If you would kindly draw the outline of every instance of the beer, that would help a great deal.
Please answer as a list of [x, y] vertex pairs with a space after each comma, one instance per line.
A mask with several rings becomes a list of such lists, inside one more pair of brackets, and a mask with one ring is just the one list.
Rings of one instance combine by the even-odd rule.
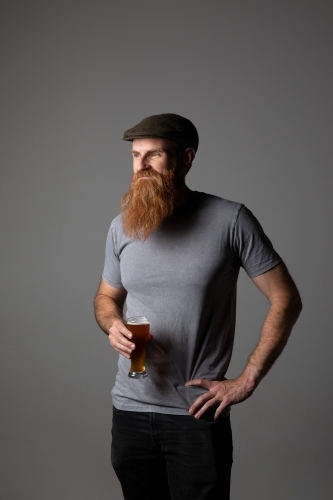
[[145, 369], [145, 363], [146, 345], [149, 337], [149, 333], [150, 325], [148, 320], [144, 317], [132, 317], [127, 319], [127, 327], [132, 333], [132, 340], [135, 345], [135, 349], [131, 354], [131, 366], [129, 371], [128, 376], [132, 378], [143, 378], [147, 376]]

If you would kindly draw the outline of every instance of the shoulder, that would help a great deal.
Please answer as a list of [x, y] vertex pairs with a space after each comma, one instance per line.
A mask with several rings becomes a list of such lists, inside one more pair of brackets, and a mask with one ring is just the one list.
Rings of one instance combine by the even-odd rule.
[[113, 247], [114, 251], [117, 253], [123, 242], [124, 238], [127, 239], [123, 232], [122, 225], [122, 217], [120, 213], [119, 215], [114, 218], [111, 222], [108, 233], [107, 238], [107, 248]]
[[121, 214], [120, 214], [112, 220], [108, 230], [107, 239], [108, 241], [113, 240], [116, 235], [120, 235], [122, 232]]
[[196, 196], [198, 201], [198, 205], [204, 210], [211, 213], [214, 216], [218, 216], [224, 219], [228, 219], [234, 222], [236, 221], [241, 210], [244, 206], [242, 203], [223, 198], [218, 196], [205, 193], [201, 192], [196, 192]]
[[205, 204], [221, 208], [230, 209], [234, 211], [240, 208], [243, 204], [236, 201], [234, 201], [220, 197], [215, 195], [209, 194], [202, 192], [195, 191], [194, 193], [201, 202]]
[[198, 205], [209, 218], [221, 222], [229, 227], [231, 231], [239, 231], [247, 233], [251, 231], [256, 231], [261, 234], [263, 230], [259, 221], [249, 208], [240, 202], [227, 199], [214, 195], [199, 192], [195, 192], [198, 200]]
[[122, 215], [120, 214], [118, 214], [111, 222], [110, 228], [117, 229], [117, 230], [122, 228]]

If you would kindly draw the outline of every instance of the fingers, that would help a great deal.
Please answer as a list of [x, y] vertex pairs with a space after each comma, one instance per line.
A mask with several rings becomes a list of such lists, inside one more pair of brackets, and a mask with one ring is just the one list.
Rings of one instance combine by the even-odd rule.
[[111, 346], [119, 353], [129, 359], [133, 350], [135, 349], [135, 343], [131, 342], [132, 334], [126, 327], [124, 323], [120, 320], [116, 319], [113, 324], [109, 331], [109, 341]]
[[199, 418], [209, 409], [213, 406], [216, 405], [215, 398], [214, 394], [209, 391], [213, 384], [213, 382], [206, 379], [202, 378], [200, 379], [196, 379], [188, 381], [185, 385], [186, 387], [193, 386], [200, 386], [208, 389], [208, 392], [200, 396], [189, 409], [189, 413], [193, 415], [195, 418]]
[[203, 395], [199, 397], [189, 409], [189, 413], [198, 419], [199, 418], [208, 410], [215, 406], [218, 402], [215, 397], [211, 392], [208, 392]]
[[234, 402], [230, 396], [226, 381], [210, 381], [206, 379], [198, 379], [187, 382], [185, 386], [199, 386], [207, 388], [209, 390], [194, 401], [188, 412], [196, 418], [200, 418], [207, 410], [211, 410], [212, 408], [216, 408], [214, 419], [216, 420], [225, 408]]
[[239, 377], [238, 379], [218, 381], [209, 381], [205, 379], [199, 379], [188, 382], [184, 385], [188, 386], [195, 385], [205, 387], [209, 390], [198, 398], [196, 400], [189, 409], [189, 413], [193, 415], [195, 418], [199, 418], [209, 409], [216, 407], [214, 419], [217, 419], [224, 409], [228, 406], [242, 402], [252, 394], [253, 390], [254, 389], [248, 390], [243, 380]]
[[200, 386], [204, 387], [208, 389], [212, 386], [212, 381], [206, 379], [200, 378], [202, 379], [197, 379], [191, 380], [185, 383], [185, 386]]
[[217, 420], [218, 419], [220, 415], [223, 411], [228, 405], [226, 404], [220, 404], [216, 411], [215, 412], [214, 416], [214, 420]]

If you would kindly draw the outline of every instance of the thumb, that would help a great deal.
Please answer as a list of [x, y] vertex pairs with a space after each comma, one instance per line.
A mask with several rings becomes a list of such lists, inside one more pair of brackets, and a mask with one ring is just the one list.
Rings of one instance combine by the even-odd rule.
[[210, 380], [205, 379], [201, 378], [202, 379], [197, 379], [191, 380], [185, 383], [185, 386], [199, 386], [204, 387], [208, 389], [211, 387], [212, 383]]

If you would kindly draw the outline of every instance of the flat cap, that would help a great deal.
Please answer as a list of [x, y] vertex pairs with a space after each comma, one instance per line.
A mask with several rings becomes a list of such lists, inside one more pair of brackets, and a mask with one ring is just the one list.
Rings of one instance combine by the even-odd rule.
[[190, 120], [179, 115], [171, 113], [166, 113], [164, 114], [153, 115], [146, 118], [133, 127], [125, 131], [123, 136], [123, 140], [130, 141], [141, 138], [161, 138], [173, 140], [180, 144], [188, 147], [192, 147], [197, 151], [199, 140], [198, 133], [196, 128]]

